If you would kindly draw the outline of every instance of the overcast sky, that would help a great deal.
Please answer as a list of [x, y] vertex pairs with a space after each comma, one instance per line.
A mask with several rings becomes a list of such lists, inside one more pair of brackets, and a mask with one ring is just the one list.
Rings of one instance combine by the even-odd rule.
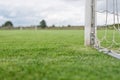
[[[45, 19], [47, 21], [48, 25], [53, 25], [51, 24], [60, 25], [69, 25], [67, 24], [76, 25], [84, 25], [85, 4], [85, 0], [0, 0], [0, 25], [4, 23], [5, 21], [10, 20], [14, 23], [15, 26], [26, 25], [35, 25], [39, 24], [40, 20]], [[97, 9], [100, 10], [104, 10], [105, 8], [105, 0], [98, 0], [98, 4]], [[105, 20], [105, 14], [98, 14], [99, 20], [98, 19], [98, 24], [104, 24]], [[109, 8], [111, 11], [112, 0], [108, 0], [109, 2]], [[111, 17], [112, 19], [112, 15], [108, 15], [110, 16], [109, 22], [112, 22]], [[118, 0], [119, 2], [120, 4], [120, 0]]]

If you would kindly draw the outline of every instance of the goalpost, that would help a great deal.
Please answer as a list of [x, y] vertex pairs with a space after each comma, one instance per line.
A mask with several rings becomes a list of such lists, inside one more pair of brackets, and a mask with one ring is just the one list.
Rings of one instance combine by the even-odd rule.
[[96, 45], [96, 27], [97, 29], [96, 24], [96, 0], [86, 0], [86, 10], [85, 15], [86, 13], [85, 18], [85, 46], [92, 46]]

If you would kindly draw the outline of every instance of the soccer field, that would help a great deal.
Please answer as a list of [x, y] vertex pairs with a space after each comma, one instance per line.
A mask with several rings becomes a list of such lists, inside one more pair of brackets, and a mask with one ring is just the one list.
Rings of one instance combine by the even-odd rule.
[[25, 30], [22, 31], [18, 30], [4, 30], [0, 31], [0, 80], [119, 80], [120, 78], [120, 60], [114, 58], [99, 52], [93, 48], [87, 47], [84, 46], [84, 34], [83, 30], [37, 30], [39, 31]]

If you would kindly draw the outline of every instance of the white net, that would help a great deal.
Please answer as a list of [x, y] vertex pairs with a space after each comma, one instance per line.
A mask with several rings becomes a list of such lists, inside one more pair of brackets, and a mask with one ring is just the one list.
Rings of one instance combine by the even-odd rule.
[[105, 23], [98, 26], [97, 34], [98, 32], [97, 36], [98, 36], [97, 38], [99, 47], [101, 47], [108, 48], [106, 49], [117, 51], [115, 52], [120, 53], [120, 30], [119, 17], [120, 19], [119, 10], [120, 5], [119, 7], [119, 5], [120, 1], [118, 0], [99, 0], [98, 3], [98, 4], [102, 2], [103, 2], [105, 3], [103, 7], [104, 7], [103, 9], [99, 9], [97, 12], [96, 10], [98, 23], [100, 23], [100, 20], [102, 24], [103, 22]]

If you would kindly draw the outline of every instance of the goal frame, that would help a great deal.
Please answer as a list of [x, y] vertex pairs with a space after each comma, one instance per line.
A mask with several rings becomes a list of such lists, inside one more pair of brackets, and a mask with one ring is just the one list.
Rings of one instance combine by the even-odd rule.
[[96, 28], [97, 30], [96, 22], [97, 18], [96, 17], [96, 5], [97, 1], [95, 0], [86, 0], [86, 4], [85, 17], [85, 39], [84, 43], [85, 41], [85, 46], [95, 46], [97, 41], [95, 40], [97, 39], [96, 36], [97, 33]]

